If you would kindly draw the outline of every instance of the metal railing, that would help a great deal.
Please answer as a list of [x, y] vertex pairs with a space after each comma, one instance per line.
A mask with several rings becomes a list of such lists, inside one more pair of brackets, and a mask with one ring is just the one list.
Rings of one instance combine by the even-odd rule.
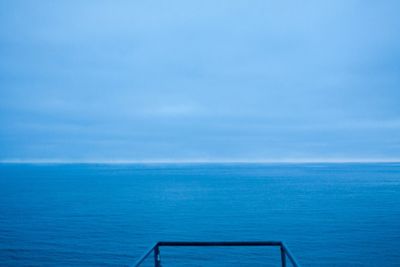
[[154, 267], [161, 267], [160, 247], [217, 247], [250, 246], [274, 246], [280, 248], [281, 264], [282, 267], [287, 267], [287, 258], [293, 267], [301, 267], [297, 262], [288, 248], [283, 242], [279, 241], [236, 241], [206, 242], [196, 242], [180, 241], [176, 242], [172, 241], [160, 241], [153, 246], [132, 266], [139, 267], [153, 252], [154, 256]]

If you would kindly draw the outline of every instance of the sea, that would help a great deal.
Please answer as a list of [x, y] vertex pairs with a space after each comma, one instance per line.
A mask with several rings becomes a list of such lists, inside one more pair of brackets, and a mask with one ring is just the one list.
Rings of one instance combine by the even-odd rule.
[[[400, 266], [400, 163], [322, 163], [282, 164], [49, 164], [15, 164], [1, 163], [0, 168], [0, 266], [133, 266], [137, 259], [158, 241], [283, 241], [301, 266]], [[279, 249], [274, 247], [181, 247], [177, 248], [160, 248], [162, 267], [171, 266], [281, 266]], [[154, 266], [154, 258], [150, 257], [142, 266]]]

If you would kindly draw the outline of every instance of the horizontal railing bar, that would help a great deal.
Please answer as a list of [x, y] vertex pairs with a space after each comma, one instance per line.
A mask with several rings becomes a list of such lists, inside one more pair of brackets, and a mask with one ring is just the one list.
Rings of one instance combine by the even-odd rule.
[[281, 246], [283, 245], [281, 241], [203, 241], [161, 241], [156, 244], [156, 245], [161, 246]]
[[133, 267], [137, 267], [146, 260], [148, 256], [152, 253], [157, 245], [158, 244], [155, 244], [134, 264]]

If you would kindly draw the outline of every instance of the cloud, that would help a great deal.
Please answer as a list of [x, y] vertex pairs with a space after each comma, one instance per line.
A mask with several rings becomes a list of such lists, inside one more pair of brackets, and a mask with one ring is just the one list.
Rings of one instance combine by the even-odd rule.
[[140, 160], [165, 159], [237, 159], [384, 158], [400, 157], [398, 133], [400, 116], [400, 79], [398, 74], [400, 67], [398, 1], [369, 2], [361, 1], [306, 2], [286, 1], [277, 2], [255, 1], [203, 1], [194, 3], [186, 1], [114, 2], [84, 1], [13, 1], [0, 3], [0, 122], [3, 126], [0, 131], [1, 158], [58, 159], [131, 159]]

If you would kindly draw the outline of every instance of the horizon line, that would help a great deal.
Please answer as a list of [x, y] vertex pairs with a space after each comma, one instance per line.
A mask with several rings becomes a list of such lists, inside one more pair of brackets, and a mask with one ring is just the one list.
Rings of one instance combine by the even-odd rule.
[[177, 159], [168, 159], [146, 160], [75, 160], [53, 159], [0, 159], [0, 164], [111, 164], [182, 164], [295, 164], [318, 163], [400, 163], [400, 159], [395, 158], [381, 159], [360, 159], [355, 158], [353, 159], [274, 159], [261, 159], [257, 160], [243, 159], [221, 159], [217, 160], [203, 159], [191, 159], [187, 160]]

